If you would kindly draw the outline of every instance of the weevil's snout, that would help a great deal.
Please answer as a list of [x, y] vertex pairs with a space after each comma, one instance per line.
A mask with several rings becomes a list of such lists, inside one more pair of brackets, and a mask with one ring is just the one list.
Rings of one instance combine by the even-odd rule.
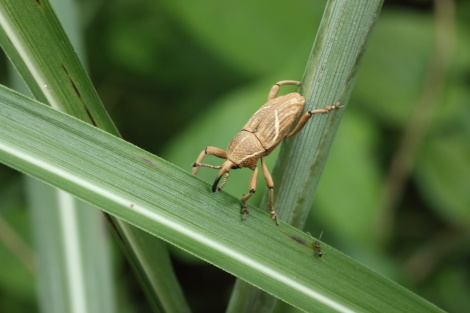
[[212, 187], [212, 192], [220, 191], [222, 188], [223, 187], [218, 187], [219, 182], [222, 176], [217, 176]]
[[[228, 178], [230, 169], [234, 169], [239, 167], [234, 164], [234, 163], [228, 160], [226, 160], [222, 165], [222, 166], [216, 178], [212, 187], [212, 192], [216, 192], [221, 190], [224, 186]], [[225, 176], [220, 186], [218, 186], [220, 181], [220, 180], [225, 173]]]

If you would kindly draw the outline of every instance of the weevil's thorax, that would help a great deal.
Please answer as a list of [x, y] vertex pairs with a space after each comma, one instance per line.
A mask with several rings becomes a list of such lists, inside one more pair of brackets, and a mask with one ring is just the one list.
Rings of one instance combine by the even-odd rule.
[[253, 133], [259, 140], [261, 144], [266, 151], [265, 155], [267, 155], [287, 136], [293, 125], [298, 119], [302, 112], [305, 102], [304, 97], [297, 93], [291, 93], [277, 97], [269, 101], [258, 110], [250, 119], [246, 124], [242, 130]]
[[255, 135], [249, 132], [245, 131], [241, 131], [232, 139], [228, 146], [227, 153], [227, 159], [236, 164], [239, 168], [246, 167], [252, 169], [254, 169], [259, 158], [265, 154], [265, 150], [258, 139]]

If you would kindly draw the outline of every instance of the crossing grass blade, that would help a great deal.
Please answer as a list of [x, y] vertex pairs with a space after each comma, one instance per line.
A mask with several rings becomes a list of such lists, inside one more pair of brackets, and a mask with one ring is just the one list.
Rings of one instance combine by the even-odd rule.
[[[20, 0], [16, 1], [0, 0], [0, 44], [36, 99], [115, 135], [119, 133], [100, 100], [86, 72], [77, 56], [52, 8], [47, 0], [37, 1]], [[165, 245], [159, 239], [110, 216], [109, 221], [118, 238], [122, 248], [141, 280], [143, 288], [148, 297], [149, 301], [154, 308], [184, 312], [190, 311], [173, 271]], [[62, 140], [59, 136], [56, 140]]]
[[289, 303], [307, 312], [442, 312], [439, 308], [328, 246], [322, 243], [323, 257], [317, 258], [312, 245], [316, 239], [283, 222], [277, 227], [268, 214], [250, 206], [250, 215], [246, 221], [241, 221], [239, 200], [225, 193], [212, 194], [208, 184], [175, 166], [112, 135], [34, 101], [5, 88], [0, 87], [0, 161], [14, 168], [62, 189], [141, 229], [161, 238], [203, 259]]
[[[305, 111], [324, 108], [338, 102], [347, 107], [349, 96], [353, 87], [366, 46], [382, 5], [383, 0], [365, 1], [357, 1], [337, 0], [328, 2], [305, 70], [300, 92], [306, 99]], [[273, 170], [273, 178], [276, 183], [275, 202], [277, 207], [282, 209], [279, 213], [280, 219], [302, 229], [311, 209], [315, 193], [341, 118], [347, 108], [342, 108], [323, 115], [314, 116], [301, 132], [291, 138], [285, 140], [281, 148]], [[237, 280], [227, 313], [238, 312], [242, 309], [246, 312], [268, 313], [273, 311], [277, 300], [262, 293], [256, 288]], [[270, 197], [265, 192], [261, 207], [266, 207]]]

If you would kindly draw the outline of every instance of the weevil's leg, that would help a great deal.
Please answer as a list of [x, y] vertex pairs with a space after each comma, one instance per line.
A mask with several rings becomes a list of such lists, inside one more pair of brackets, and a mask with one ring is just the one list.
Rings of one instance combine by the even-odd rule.
[[335, 105], [329, 106], [324, 109], [320, 109], [308, 111], [307, 112], [303, 114], [295, 128], [291, 133], [286, 136], [287, 138], [292, 136], [299, 132], [305, 125], [311, 117], [315, 114], [323, 114], [328, 113], [333, 110], [344, 107], [344, 105], [340, 105], [340, 102], [337, 102]]
[[[286, 136], [286, 138], [288, 138], [294, 135], [300, 131], [305, 125], [311, 117], [313, 115], [309, 112], [311, 111], [308, 111], [302, 115], [299, 121], [293, 131]], [[193, 172], [194, 174], [194, 169]]]
[[274, 183], [271, 175], [264, 161], [264, 158], [261, 158], [261, 163], [264, 176], [270, 193], [269, 198], [269, 205], [270, 213], [272, 217], [273, 220], [275, 220], [277, 225], [279, 225], [279, 222], [278, 217], [274, 209]]
[[213, 155], [220, 158], [226, 159], [227, 155], [226, 151], [216, 147], [209, 146], [206, 149], [201, 152], [197, 159], [195, 163], [192, 164], [193, 169], [192, 173], [193, 175], [197, 175], [198, 169], [200, 166], [205, 167], [207, 167], [215, 169], [219, 169], [222, 167], [220, 166], [214, 166], [202, 163], [201, 163], [206, 154]]
[[280, 81], [275, 84], [271, 89], [268, 96], [268, 101], [274, 99], [276, 96], [277, 98], [278, 91], [279, 93], [280, 86], [287, 85], [293, 85], [300, 86], [300, 81], [286, 80], [284, 81]]
[[249, 189], [249, 193], [245, 195], [246, 194], [242, 194], [241, 201], [243, 202], [243, 206], [241, 212], [242, 215], [243, 213], [243, 220], [245, 220], [246, 216], [249, 212], [247, 208], [248, 204], [247, 205], [247, 200], [255, 193], [256, 189], [256, 182], [258, 174], [258, 167], [255, 167], [254, 170], [252, 177], [250, 179]]

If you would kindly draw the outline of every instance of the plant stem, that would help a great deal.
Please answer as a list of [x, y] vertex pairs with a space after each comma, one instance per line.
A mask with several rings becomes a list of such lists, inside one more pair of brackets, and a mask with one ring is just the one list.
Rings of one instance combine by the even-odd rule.
[[[364, 54], [368, 39], [379, 14], [383, 0], [365, 1], [330, 0], [327, 4], [317, 36], [305, 70], [300, 92], [306, 99], [305, 111], [323, 108], [338, 102], [347, 105], [350, 93], [354, 84], [362, 57]], [[273, 177], [275, 184], [275, 204], [280, 219], [298, 228], [303, 228], [311, 207], [316, 189], [338, 126], [345, 109], [343, 108], [324, 115], [313, 117], [301, 132], [291, 139], [287, 139], [283, 144], [274, 168]], [[238, 312], [240, 308], [250, 308], [249, 312], [271, 312], [277, 299], [261, 294], [258, 289], [244, 282], [237, 282], [227, 312]], [[268, 195], [266, 193], [259, 207], [266, 208], [268, 201]]]
[[[44, 0], [40, 1], [18, 0], [14, 1], [0, 0], [0, 44], [30, 89], [35, 98], [43, 103], [49, 104], [55, 109], [67, 113], [114, 135], [119, 137], [119, 132], [110, 118], [79, 59], [76, 54], [48, 1]], [[169, 311], [186, 312], [190, 311], [173, 271], [166, 246], [157, 238], [118, 219], [105, 213], [107, 219], [129, 261], [136, 271], [141, 280], [144, 291], [149, 295], [149, 302], [155, 307], [161, 307]], [[152, 264], [160, 270], [156, 271], [147, 264]], [[165, 286], [159, 285], [165, 281]], [[159, 274], [165, 275], [163, 279]]]

